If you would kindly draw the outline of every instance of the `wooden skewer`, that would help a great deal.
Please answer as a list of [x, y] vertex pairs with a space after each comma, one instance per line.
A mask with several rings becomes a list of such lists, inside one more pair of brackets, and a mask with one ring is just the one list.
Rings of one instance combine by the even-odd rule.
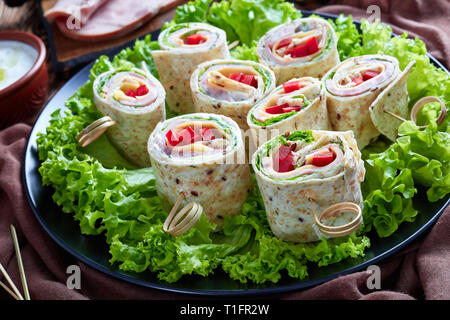
[[236, 40], [232, 42], [228, 45], [228, 49], [230, 50], [237, 46], [239, 44], [239, 40]]
[[24, 299], [20, 292], [14, 284], [6, 271], [3, 267], [1, 263], [0, 264], [0, 271], [4, 276], [8, 282], [10, 286], [13, 290], [15, 294], [20, 300], [24, 300]]
[[[342, 237], [350, 234], [359, 228], [362, 224], [362, 212], [360, 207], [354, 203], [350, 202], [343, 202], [335, 204], [323, 210], [318, 216], [315, 210], [313, 200], [309, 198], [316, 223], [320, 231], [324, 234], [331, 237]], [[320, 221], [326, 216], [332, 216], [344, 211], [351, 212], [355, 214], [355, 218], [350, 222], [344, 225], [336, 226], [327, 226]]]
[[14, 226], [10, 225], [11, 232], [16, 253], [16, 255], [18, 266], [20, 273], [21, 279], [24, 295], [26, 300], [30, 300], [30, 296], [28, 288], [25, 274], [19, 245], [16, 231]]
[[4, 288], [15, 300], [21, 300], [16, 294], [7, 287], [4, 283], [0, 281], [0, 286]]
[[383, 113], [384, 112], [399, 120], [404, 122], [407, 121], [407, 120], [398, 115], [393, 113], [390, 111], [383, 109]]

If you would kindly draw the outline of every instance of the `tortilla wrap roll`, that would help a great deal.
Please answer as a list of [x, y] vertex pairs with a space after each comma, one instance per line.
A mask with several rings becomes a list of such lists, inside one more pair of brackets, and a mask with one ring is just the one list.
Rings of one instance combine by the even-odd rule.
[[228, 59], [230, 56], [227, 44], [226, 33], [222, 30], [208, 24], [200, 23], [185, 23], [172, 26], [161, 32], [158, 38], [158, 42], [161, 50], [153, 50], [152, 55], [158, 71], [160, 79], [167, 93], [167, 101], [169, 109], [178, 114], [194, 112], [190, 84], [190, 77], [197, 66], [203, 62], [215, 59]]
[[310, 77], [292, 79], [279, 86], [263, 99], [256, 104], [249, 112], [247, 118], [247, 122], [252, 132], [253, 139], [257, 139], [258, 146], [274, 137], [287, 131], [308, 130], [330, 130], [326, 100], [325, 90], [323, 84], [318, 79]]
[[237, 123], [240, 128], [244, 130], [248, 129], [247, 119], [247, 115], [252, 106], [263, 98], [275, 88], [276, 79], [272, 71], [268, 68], [258, 63], [252, 61], [234, 60], [213, 60], [200, 64], [191, 76], [191, 87], [195, 110], [197, 112], [201, 112], [221, 114], [230, 117]]
[[407, 76], [414, 62], [408, 65], [401, 73], [398, 60], [393, 56], [381, 55], [368, 55], [350, 58], [342, 62], [327, 73], [322, 80], [325, 84], [330, 122], [333, 130], [340, 131], [352, 130], [358, 143], [358, 147], [362, 149], [375, 139], [383, 132], [389, 139], [395, 140], [401, 121], [387, 114], [384, 110], [392, 112], [404, 118], [408, 118], [408, 105], [409, 99], [406, 84]]
[[[324, 235], [319, 231], [315, 222], [311, 200], [315, 210], [318, 214], [333, 204], [344, 202], [353, 202], [362, 208], [363, 202], [360, 186], [365, 174], [364, 164], [351, 131], [341, 132], [313, 130], [314, 131], [296, 131], [289, 134], [276, 137], [264, 144], [254, 153], [252, 164], [265, 206], [268, 221], [273, 234], [280, 239], [296, 242], [309, 242], [321, 239]], [[339, 224], [350, 222], [352, 217], [343, 215]]]
[[117, 123], [108, 129], [106, 133], [109, 139], [122, 155], [132, 163], [141, 167], [146, 167], [150, 166], [150, 161], [147, 150], [147, 144], [148, 138], [158, 122], [165, 120], [165, 92], [163, 87], [159, 81], [149, 73], [139, 69], [132, 69], [128, 70], [120, 69], [107, 72], [100, 75], [95, 79], [93, 86], [94, 100], [96, 107], [104, 116], [108, 116]]
[[183, 206], [192, 201], [199, 202], [210, 221], [220, 226], [226, 216], [238, 214], [250, 191], [252, 183], [249, 166], [245, 161], [245, 151], [239, 127], [232, 119], [221, 115], [201, 113], [195, 113], [175, 117], [159, 123], [151, 135], [148, 142], [148, 150], [154, 171], [156, 188], [165, 205], [170, 209], [174, 204], [180, 193], [184, 194]]
[[340, 62], [337, 47], [337, 39], [333, 28], [324, 18], [304, 18], [291, 21], [275, 27], [268, 31], [259, 41], [257, 47], [257, 53], [259, 61], [274, 71], [278, 85], [294, 78], [309, 76], [311, 77], [320, 78], [330, 69]]

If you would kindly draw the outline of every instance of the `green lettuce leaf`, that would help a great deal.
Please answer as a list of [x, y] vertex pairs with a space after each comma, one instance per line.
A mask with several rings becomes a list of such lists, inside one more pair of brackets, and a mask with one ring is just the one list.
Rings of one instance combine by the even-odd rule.
[[282, 23], [302, 17], [301, 12], [295, 9], [293, 5], [283, 0], [226, 0], [219, 2], [212, 2], [212, 0], [195, 0], [178, 7], [173, 20], [164, 26], [167, 27], [174, 24], [189, 22], [204, 22], [215, 26], [225, 31], [229, 42], [239, 40], [241, 45], [252, 47], [254, 41], [256, 41], [270, 29]]

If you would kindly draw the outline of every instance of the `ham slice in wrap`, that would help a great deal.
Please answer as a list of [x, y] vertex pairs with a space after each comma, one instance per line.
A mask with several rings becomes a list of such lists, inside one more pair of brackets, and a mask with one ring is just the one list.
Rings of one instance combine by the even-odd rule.
[[149, 1], [135, 0], [59, 0], [53, 7], [45, 12], [44, 15], [50, 23], [55, 21], [58, 28], [64, 35], [70, 38], [82, 41], [98, 41], [120, 37], [133, 31], [143, 25], [156, 15], [184, 2], [184, 0], [153, 0]]
[[[319, 240], [324, 235], [319, 231], [315, 222], [311, 200], [315, 210], [318, 214], [331, 205], [342, 202], [352, 202], [362, 207], [363, 201], [360, 184], [364, 179], [365, 171], [360, 152], [357, 147], [352, 131], [341, 132], [314, 130], [310, 131], [297, 131], [276, 137], [261, 146], [253, 155], [252, 164], [265, 206], [268, 221], [271, 229], [275, 236], [281, 239], [296, 242], [307, 242]], [[343, 216], [340, 222], [350, 222], [353, 216]]]
[[327, 21], [321, 18], [302, 18], [282, 24], [271, 29], [259, 40], [257, 47], [257, 54], [260, 62], [273, 70], [279, 85], [293, 78], [309, 76], [311, 77], [320, 78], [340, 61], [337, 49], [337, 39], [333, 28]]
[[154, 60], [162, 83], [167, 93], [167, 100], [168, 106], [174, 113], [190, 113], [194, 112], [192, 97], [190, 86], [190, 79], [192, 74], [198, 65], [206, 61], [217, 59], [229, 59], [229, 52], [226, 37], [226, 33], [220, 29], [204, 23], [188, 23], [171, 26], [160, 33], [158, 40], [161, 50], [153, 50], [152, 55]]
[[252, 183], [249, 166], [245, 161], [245, 151], [239, 127], [232, 119], [221, 115], [202, 113], [193, 113], [172, 118], [158, 124], [148, 140], [148, 148], [155, 177], [156, 188], [165, 205], [170, 209], [176, 201], [180, 193], [184, 194], [183, 206], [192, 201], [198, 202], [202, 207], [209, 220], [218, 226], [222, 225], [224, 217], [238, 214], [250, 191]]
[[408, 118], [408, 105], [409, 99], [406, 84], [408, 74], [414, 62], [410, 63], [401, 73], [398, 60], [394, 57], [382, 54], [377, 55], [368, 55], [349, 58], [330, 70], [322, 79], [326, 89], [328, 113], [333, 130], [341, 131], [350, 130], [354, 132], [359, 148], [362, 149], [375, 139], [382, 133], [390, 139], [395, 140], [401, 122], [383, 111], [388, 111], [404, 118]]
[[247, 119], [247, 115], [252, 106], [263, 98], [274, 89], [276, 80], [272, 71], [268, 68], [258, 63], [252, 61], [236, 60], [212, 60], [199, 65], [191, 76], [191, 87], [194, 106], [196, 112], [201, 112], [221, 114], [231, 118], [244, 130], [248, 129]]
[[95, 80], [93, 85], [94, 97], [94, 101], [97, 108], [103, 115], [111, 117], [116, 123], [113, 127], [108, 128], [107, 133], [108, 138], [123, 156], [133, 163], [141, 167], [146, 167], [150, 166], [150, 161], [147, 150], [148, 137], [155, 127], [157, 123], [165, 119], [165, 93], [164, 89], [158, 80], [149, 73], [139, 69], [117, 69], [99, 75]]
[[252, 131], [252, 137], [258, 141], [256, 144], [259, 145], [274, 137], [287, 131], [306, 130], [329, 130], [330, 128], [326, 103], [326, 98], [324, 86], [318, 79], [310, 77], [292, 79], [279, 86], [266, 97], [258, 102], [249, 112], [247, 118], [247, 122]]

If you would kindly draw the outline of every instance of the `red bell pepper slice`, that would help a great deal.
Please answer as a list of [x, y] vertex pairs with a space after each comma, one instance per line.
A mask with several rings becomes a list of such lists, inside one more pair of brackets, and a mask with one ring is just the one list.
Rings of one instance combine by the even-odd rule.
[[364, 82], [363, 78], [360, 76], [358, 76], [354, 78], [353, 77], [352, 82], [356, 84], [354, 85], [357, 86]]
[[142, 96], [148, 93], [149, 91], [147, 87], [148, 86], [143, 85], [139, 86], [136, 90], [136, 96]]
[[284, 91], [285, 93], [289, 93], [300, 89], [303, 86], [301, 86], [299, 81], [291, 81], [283, 84]]
[[296, 111], [296, 112], [300, 111], [301, 108], [298, 106], [291, 106], [282, 108], [283, 109], [283, 113], [287, 113], [289, 112]]
[[286, 54], [290, 54], [292, 58], [297, 58], [306, 56], [314, 53], [318, 51], [320, 49], [319, 48], [316, 37], [313, 37], [308, 39], [305, 43], [291, 48], [286, 51]]
[[229, 78], [232, 80], [242, 83], [252, 86], [256, 88], [257, 86], [257, 81], [255, 76], [253, 75], [248, 75], [241, 73], [233, 73], [229, 75]]
[[328, 165], [333, 162], [333, 161], [335, 158], [335, 154], [332, 152], [328, 152], [324, 153], [320, 153], [316, 155], [314, 155], [312, 159], [311, 164], [315, 166], [322, 167]]
[[244, 76], [244, 74], [242, 73], [234, 73], [230, 74], [229, 78], [235, 81], [240, 82], [241, 82], [241, 80]]
[[170, 130], [166, 133], [166, 138], [168, 142], [171, 146], [174, 146], [178, 145], [181, 141], [180, 137], [174, 132], [174, 131]]
[[179, 132], [179, 135], [181, 139], [181, 143], [182, 142], [186, 144], [201, 140], [201, 138], [191, 127], [187, 127], [185, 128]]
[[200, 133], [203, 141], [205, 141], [214, 140], [215, 138], [214, 134], [211, 128], [207, 127], [205, 128], [201, 128]]
[[365, 81], [369, 80], [373, 78], [378, 75], [379, 75], [379, 72], [368, 70], [366, 71], [362, 74], [362, 79]]
[[125, 93], [126, 95], [132, 97], [136, 97], [137, 93], [135, 90], [131, 89], [130, 89], [126, 92]]
[[291, 147], [281, 145], [277, 153], [275, 154], [274, 159], [274, 169], [278, 172], [288, 172], [294, 170], [294, 159], [292, 153], [291, 155], [292, 150]]
[[283, 108], [288, 108], [289, 106], [289, 104], [287, 103], [283, 103], [285, 104], [270, 107], [264, 110], [268, 113], [271, 114], [280, 114], [284, 113]]
[[308, 50], [308, 54], [312, 54], [320, 50], [319, 49], [318, 43], [316, 37], [312, 37], [307, 40], [306, 43], [305, 43]]
[[291, 48], [286, 51], [286, 54], [290, 54], [292, 58], [296, 58], [303, 57], [308, 55], [308, 49], [306, 45], [304, 44], [297, 46]]
[[244, 75], [240, 82], [254, 87], [256, 88], [257, 86], [257, 81], [255, 76], [253, 75]]
[[289, 38], [285, 38], [281, 40], [278, 44], [277, 48], [275, 49], [281, 49], [279, 48], [285, 47], [291, 44], [292, 40], [292, 38], [288, 37]]
[[202, 43], [206, 41], [205, 40], [202, 35], [196, 33], [191, 35], [186, 38], [186, 43], [189, 45], [197, 45]]

